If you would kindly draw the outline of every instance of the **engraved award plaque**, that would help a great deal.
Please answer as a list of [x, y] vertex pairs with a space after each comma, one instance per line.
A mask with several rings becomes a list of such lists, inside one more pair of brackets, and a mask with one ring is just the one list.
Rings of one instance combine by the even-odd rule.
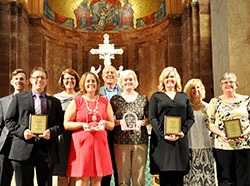
[[181, 131], [181, 117], [173, 116], [164, 116], [164, 135], [179, 135], [179, 134]]
[[123, 119], [126, 123], [127, 127], [131, 130], [135, 130], [137, 126], [138, 122], [137, 122], [138, 120], [137, 115], [135, 113], [131, 112], [128, 112], [123, 115]]
[[235, 119], [233, 120], [227, 120], [222, 122], [224, 122], [224, 126], [226, 135], [227, 138], [232, 139], [241, 137], [242, 133], [242, 129], [241, 124], [239, 119]]
[[46, 115], [30, 115], [29, 126], [29, 128], [34, 134], [39, 135], [39, 134], [43, 134], [43, 132], [47, 129], [48, 125], [48, 116]]

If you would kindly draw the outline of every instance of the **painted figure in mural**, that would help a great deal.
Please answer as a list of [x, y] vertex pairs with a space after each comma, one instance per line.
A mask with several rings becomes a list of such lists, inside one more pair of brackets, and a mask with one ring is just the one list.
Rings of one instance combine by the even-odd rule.
[[80, 4], [77, 9], [74, 10], [74, 12], [76, 19], [77, 23], [77, 27], [76, 28], [80, 29], [89, 27], [91, 23], [90, 10], [89, 6], [88, 5], [88, 0], [83, 0]]
[[92, 14], [91, 23], [94, 29], [99, 30], [111, 30], [120, 25], [120, 20], [119, 11], [121, 8], [121, 4], [119, 0], [92, 0], [90, 4], [90, 6]]
[[134, 24], [133, 22], [134, 16], [134, 12], [132, 8], [132, 5], [130, 4], [128, 0], [123, 0], [124, 4], [124, 5], [120, 11], [120, 23], [122, 27], [127, 28], [134, 28]]

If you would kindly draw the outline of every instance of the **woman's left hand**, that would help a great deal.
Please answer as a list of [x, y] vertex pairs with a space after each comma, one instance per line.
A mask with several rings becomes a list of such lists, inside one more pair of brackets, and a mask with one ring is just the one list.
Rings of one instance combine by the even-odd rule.
[[136, 129], [134, 130], [138, 132], [141, 128], [143, 121], [142, 120], [138, 120], [137, 123], [136, 123], [134, 128]]
[[245, 137], [249, 135], [250, 133], [250, 127], [247, 128], [247, 129], [243, 131], [242, 136], [243, 137]]
[[101, 120], [101, 122], [100, 120], [96, 130], [99, 131], [104, 131], [107, 123], [106, 120]]
[[180, 138], [183, 138], [184, 136], [184, 134], [185, 133], [181, 132], [177, 135], [166, 135], [165, 134], [164, 139], [171, 141], [176, 141]]

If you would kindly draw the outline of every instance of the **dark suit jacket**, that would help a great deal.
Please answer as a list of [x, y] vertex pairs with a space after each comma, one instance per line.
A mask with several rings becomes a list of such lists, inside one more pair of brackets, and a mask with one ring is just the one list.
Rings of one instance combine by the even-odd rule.
[[[6, 123], [6, 127], [15, 134], [12, 144], [10, 152], [9, 159], [20, 161], [25, 161], [29, 158], [34, 147], [36, 142], [34, 137], [28, 140], [24, 140], [24, 132], [29, 126], [29, 120], [30, 114], [35, 114], [34, 103], [31, 91], [27, 91], [18, 94], [14, 97], [9, 107], [5, 121]], [[63, 132], [63, 113], [60, 101], [56, 98], [46, 95], [47, 105], [46, 113], [48, 116], [48, 127], [50, 131], [50, 139], [48, 140], [42, 138], [39, 140], [43, 140], [46, 146], [50, 159], [54, 165], [59, 162], [57, 148], [57, 144], [56, 142], [57, 136]]]
[[12, 93], [11, 95], [7, 96], [4, 97], [0, 99], [0, 123], [1, 121], [0, 128], [0, 152], [2, 151], [3, 147], [7, 140], [7, 138], [8, 136], [10, 141], [11, 139], [11, 138], [9, 134], [9, 130], [6, 128], [4, 120], [5, 120], [7, 114], [8, 108], [14, 96]]

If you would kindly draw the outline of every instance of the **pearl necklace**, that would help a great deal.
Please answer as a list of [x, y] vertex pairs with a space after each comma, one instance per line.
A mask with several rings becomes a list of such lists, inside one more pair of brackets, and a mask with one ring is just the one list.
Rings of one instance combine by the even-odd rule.
[[98, 107], [99, 101], [98, 103], [99, 96], [97, 96], [96, 102], [97, 102], [94, 110], [92, 110], [90, 109], [86, 98], [85, 97], [84, 95], [84, 100], [87, 108], [90, 113], [97, 113]]

